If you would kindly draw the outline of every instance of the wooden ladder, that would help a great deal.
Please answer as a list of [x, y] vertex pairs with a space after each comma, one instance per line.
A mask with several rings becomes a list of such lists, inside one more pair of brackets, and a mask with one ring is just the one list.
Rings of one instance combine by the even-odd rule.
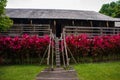
[[59, 40], [57, 36], [55, 39], [55, 48], [56, 60], [56, 67], [60, 67], [61, 66], [60, 55], [59, 44]]

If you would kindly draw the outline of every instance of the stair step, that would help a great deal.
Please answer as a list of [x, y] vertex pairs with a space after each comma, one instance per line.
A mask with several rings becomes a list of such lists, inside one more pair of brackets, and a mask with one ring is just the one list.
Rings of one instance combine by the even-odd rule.
[[56, 61], [56, 64], [60, 64], [60, 61]]
[[60, 55], [59, 57], [57, 56], [56, 56], [56, 59], [60, 59]]
[[57, 56], [56, 59], [60, 59], [61, 58]]
[[56, 60], [56, 62], [60, 62], [60, 60]]
[[60, 55], [56, 54], [56, 57], [60, 57]]
[[60, 60], [56, 60], [56, 62], [60, 62]]
[[56, 58], [56, 60], [60, 60], [60, 58]]
[[56, 59], [60, 59], [60, 57], [56, 57]]

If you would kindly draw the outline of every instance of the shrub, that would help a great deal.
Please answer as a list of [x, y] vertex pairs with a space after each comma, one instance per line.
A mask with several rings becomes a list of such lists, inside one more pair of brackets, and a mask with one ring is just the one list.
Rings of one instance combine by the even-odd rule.
[[73, 35], [67, 36], [66, 39], [67, 46], [69, 47], [72, 53], [77, 60], [77, 58], [86, 57], [90, 57], [94, 58], [96, 57], [100, 59], [98, 60], [103, 60], [104, 56], [105, 57], [109, 58], [108, 57], [115, 59], [120, 58], [119, 55], [120, 57], [120, 49], [119, 51], [120, 47], [120, 35], [104, 36], [96, 36], [92, 38], [88, 38], [90, 37], [85, 34], [81, 34], [76, 36]]
[[15, 38], [9, 37], [0, 37], [0, 55], [4, 57], [4, 59], [10, 59], [9, 61], [11, 60], [13, 64], [16, 60], [20, 60], [18, 61], [23, 62], [23, 60], [27, 58], [27, 62], [31, 62], [29, 60], [29, 58], [37, 57], [43, 54], [45, 50], [49, 43], [49, 37], [50, 36], [46, 35], [42, 37], [39, 37], [35, 35], [36, 36], [30, 36], [26, 34], [22, 35], [22, 37], [13, 37]]

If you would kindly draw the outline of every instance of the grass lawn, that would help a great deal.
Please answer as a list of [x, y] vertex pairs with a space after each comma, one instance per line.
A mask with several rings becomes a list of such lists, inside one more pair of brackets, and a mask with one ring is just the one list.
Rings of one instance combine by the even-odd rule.
[[[89, 63], [81, 64], [73, 65], [78, 74], [78, 76], [80, 79], [81, 80], [120, 80], [120, 62], [110, 62], [106, 63]], [[28, 65], [12, 65], [10, 66], [0, 66], [0, 80], [35, 80], [36, 75], [47, 66]]]
[[10, 66], [0, 66], [0, 80], [35, 80], [36, 75], [42, 70], [46, 67], [44, 66], [30, 65], [12, 65]]
[[90, 63], [80, 64], [74, 65], [74, 67], [78, 74], [78, 76], [80, 79], [81, 80], [120, 80], [120, 62], [109, 62], [107, 63]]

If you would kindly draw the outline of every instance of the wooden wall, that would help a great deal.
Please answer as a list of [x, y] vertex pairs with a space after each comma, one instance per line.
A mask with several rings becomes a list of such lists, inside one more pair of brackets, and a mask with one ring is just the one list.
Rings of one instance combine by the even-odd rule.
[[62, 33], [62, 28], [63, 30], [64, 26], [75, 26], [90, 27], [114, 27], [114, 25], [115, 27], [114, 22], [110, 21], [102, 21], [88, 20], [76, 20], [70, 19], [72, 20], [60, 19], [16, 19], [18, 18], [14, 19], [13, 18], [14, 24], [50, 24], [50, 27], [55, 35], [57, 33]]

